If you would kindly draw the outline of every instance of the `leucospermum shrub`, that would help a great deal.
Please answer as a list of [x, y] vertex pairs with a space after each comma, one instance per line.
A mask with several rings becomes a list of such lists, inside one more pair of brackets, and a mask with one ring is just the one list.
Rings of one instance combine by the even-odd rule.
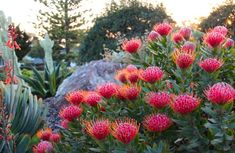
[[143, 50], [141, 47], [142, 43], [140, 39], [134, 39], [126, 40], [122, 46], [124, 52], [132, 57], [132, 64], [121, 70], [117, 71], [115, 78], [120, 82], [118, 84], [112, 83], [107, 83], [99, 85], [96, 91], [74, 91], [67, 94], [66, 99], [70, 105], [60, 111], [61, 121], [61, 140], [57, 145], [57, 152], [106, 152], [121, 153], [126, 152], [131, 153], [182, 152], [193, 152], [197, 153], [214, 152], [233, 152], [235, 148], [235, 117], [233, 104], [235, 97], [235, 91], [234, 87], [235, 83], [235, 56], [234, 41], [227, 36], [228, 30], [222, 26], [218, 26], [210, 30], [202, 38], [194, 37], [195, 31], [187, 26], [180, 29], [173, 28], [169, 23], [159, 23], [154, 26], [153, 30], [147, 38], [148, 48]]

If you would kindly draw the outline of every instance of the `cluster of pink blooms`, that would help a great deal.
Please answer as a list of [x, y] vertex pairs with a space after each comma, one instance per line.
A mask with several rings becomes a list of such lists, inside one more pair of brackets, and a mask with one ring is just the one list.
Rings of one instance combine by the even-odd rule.
[[[133, 65], [129, 65], [125, 68], [117, 71], [115, 78], [122, 84], [112, 83], [106, 83], [99, 85], [95, 91], [86, 91], [80, 90], [68, 93], [65, 98], [71, 105], [64, 108], [60, 111], [60, 117], [63, 119], [61, 125], [65, 128], [69, 128], [69, 123], [78, 119], [83, 113], [82, 103], [92, 107], [99, 106], [102, 112], [106, 109], [102, 106], [102, 102], [115, 99], [133, 101], [143, 96], [141, 94], [142, 90], [140, 85], [144, 84], [153, 85], [157, 82], [164, 80], [164, 73], [159, 66], [150, 66], [144, 69], [139, 69]], [[81, 119], [81, 124], [85, 127], [85, 131], [93, 138], [97, 140], [104, 140], [110, 135], [125, 144], [129, 144], [138, 134], [140, 126], [135, 119], [127, 118], [112, 121], [102, 118], [90, 121]], [[191, 113], [197, 110], [201, 103], [201, 99], [192, 94], [186, 93], [182, 93], [178, 95], [171, 94], [166, 91], [157, 91], [159, 90], [146, 92], [144, 99], [148, 105], [155, 109], [163, 111], [167, 108], [171, 108], [172, 111], [183, 116]], [[184, 27], [172, 35], [172, 39], [177, 46], [177, 48], [173, 50], [172, 57], [175, 64], [181, 69], [185, 70], [191, 67], [196, 59], [196, 45], [190, 41], [192, 31], [190, 28]], [[222, 82], [214, 85], [205, 90], [205, 94], [208, 100], [215, 104], [225, 104], [235, 100], [235, 89], [228, 84]], [[143, 117], [142, 125], [148, 132], [162, 132], [168, 129], [173, 125], [173, 121], [167, 114], [159, 113], [154, 113]], [[215, 48], [223, 45], [227, 48], [233, 47], [234, 43], [232, 39], [226, 38], [227, 30], [224, 26], [217, 26], [204, 36], [204, 43], [211, 48]], [[162, 23], [160, 24], [156, 24], [148, 36], [148, 41], [151, 42], [160, 40], [165, 37], [171, 35], [172, 27], [169, 23]], [[201, 59], [198, 63], [198, 66], [205, 71], [211, 74], [221, 68], [224, 63], [222, 60], [215, 57]], [[142, 43], [140, 39], [131, 39], [123, 42], [122, 47], [124, 51], [132, 54], [136, 53], [140, 50]], [[170, 82], [166, 80], [167, 88], [170, 89], [174, 87]]]
[[37, 136], [40, 140], [40, 141], [35, 147], [34, 145], [33, 152], [36, 153], [53, 153], [54, 151], [53, 144], [59, 142], [60, 140], [60, 135], [56, 133], [53, 133], [51, 129], [49, 128], [45, 128], [47, 129], [43, 129], [37, 132]]

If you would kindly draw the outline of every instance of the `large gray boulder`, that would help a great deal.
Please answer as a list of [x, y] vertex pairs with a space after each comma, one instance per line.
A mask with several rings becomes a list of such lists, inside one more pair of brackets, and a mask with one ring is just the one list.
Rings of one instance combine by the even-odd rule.
[[65, 79], [59, 87], [57, 91], [56, 96], [51, 98], [46, 99], [45, 101], [48, 105], [49, 109], [49, 112], [47, 118], [47, 123], [48, 121], [50, 127], [54, 129], [56, 128], [59, 121], [58, 114], [59, 110], [65, 105], [67, 105], [67, 103], [64, 98], [64, 97], [68, 92], [78, 90], [80, 89], [85, 90], [93, 90], [95, 89], [97, 85], [107, 82], [116, 82], [115, 78], [114, 80], [115, 71], [122, 68], [124, 66], [123, 65], [119, 63], [115, 63], [102, 60], [97, 60], [99, 61], [93, 61], [87, 64], [78, 67], [72, 75]]

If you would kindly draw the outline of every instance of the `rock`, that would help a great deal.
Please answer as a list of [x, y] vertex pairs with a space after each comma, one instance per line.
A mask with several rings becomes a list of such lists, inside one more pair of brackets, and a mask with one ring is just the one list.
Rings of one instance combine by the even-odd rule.
[[115, 63], [102, 60], [97, 60], [99, 61], [93, 61], [87, 64], [78, 67], [77, 69], [72, 75], [65, 79], [59, 87], [57, 91], [56, 96], [45, 100], [45, 101], [48, 105], [49, 109], [49, 113], [47, 117], [47, 123], [48, 121], [50, 127], [54, 129], [57, 125], [59, 123], [58, 114], [58, 113], [61, 108], [62, 107], [66, 105], [67, 103], [64, 98], [64, 97], [68, 92], [78, 90], [80, 89], [85, 90], [93, 90], [95, 89], [97, 85], [107, 82], [116, 82], [115, 78], [114, 80], [115, 71], [122, 68], [124, 66], [123, 65], [119, 63]]

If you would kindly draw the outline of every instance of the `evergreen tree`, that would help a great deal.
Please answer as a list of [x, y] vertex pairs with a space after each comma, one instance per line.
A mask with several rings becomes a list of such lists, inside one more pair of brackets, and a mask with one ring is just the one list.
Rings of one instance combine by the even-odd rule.
[[138, 0], [121, 0], [119, 5], [113, 1], [107, 8], [106, 13], [96, 19], [93, 27], [89, 31], [85, 37], [83, 42], [80, 47], [79, 53], [79, 57], [80, 57], [79, 61], [83, 62], [87, 62], [92, 60], [101, 59], [104, 52], [104, 48], [107, 48], [113, 50], [117, 49], [119, 40], [123, 38], [139, 37], [143, 36], [146, 32], [151, 30], [154, 25], [158, 22], [162, 22], [164, 20], [168, 20], [169, 22], [173, 22], [170, 16], [168, 16], [163, 5], [159, 5], [155, 7], [143, 3]]
[[207, 18], [203, 19], [200, 24], [199, 27], [202, 31], [205, 31], [216, 26], [221, 25], [226, 26], [229, 30], [230, 28], [230, 32], [233, 32], [233, 34], [231, 33], [232, 36], [235, 32], [235, 4], [232, 0], [228, 0], [227, 2], [214, 9]]
[[[35, 0], [42, 4], [43, 4], [44, 8], [43, 8], [39, 11], [38, 20], [39, 23], [35, 23], [36, 28], [43, 29], [44, 31], [46, 30], [50, 37], [55, 43], [53, 50], [54, 50], [53, 53], [56, 58], [53, 59], [58, 59], [58, 55], [60, 54], [59, 50], [65, 50], [67, 54], [73, 46], [77, 43], [79, 42], [80, 34], [82, 34], [82, 30], [78, 28], [83, 24], [83, 20], [81, 16], [80, 7], [80, 1], [82, 0]], [[45, 33], [40, 33], [43, 34]]]

